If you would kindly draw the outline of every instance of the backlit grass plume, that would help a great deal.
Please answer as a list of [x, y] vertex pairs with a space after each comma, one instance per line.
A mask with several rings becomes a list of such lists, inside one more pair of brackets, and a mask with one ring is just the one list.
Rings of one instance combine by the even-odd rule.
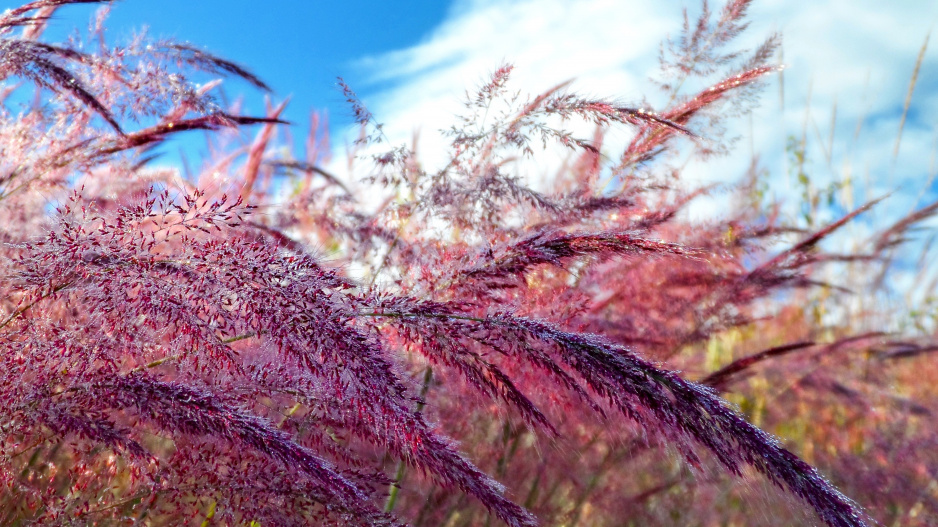
[[[776, 360], [811, 366], [871, 342], [924, 355], [931, 347], [878, 332], [779, 343], [701, 374], [677, 372], [721, 337], [766, 323], [765, 306], [786, 305], [799, 290], [828, 286], [813, 273], [829, 262], [867, 262], [900, 243], [908, 228], [934, 212], [934, 205], [883, 231], [866, 254], [826, 255], [820, 242], [873, 205], [863, 206], [813, 233], [788, 229], [750, 201], [720, 218], [692, 221], [681, 213], [698, 197], [715, 190], [686, 188], [671, 153], [691, 151], [706, 156], [722, 151], [706, 125], [771, 73], [775, 36], [750, 56], [722, 49], [743, 29], [748, 1], [731, 1], [714, 22], [708, 9], [665, 54], [667, 106], [657, 109], [577, 96], [564, 83], [527, 100], [508, 93], [512, 66], [503, 66], [466, 102], [467, 112], [448, 133], [451, 154], [440, 169], [425, 168], [411, 148], [395, 145], [346, 83], [339, 84], [363, 130], [351, 179], [321, 165], [323, 139], [313, 127], [305, 156], [280, 139], [285, 102], [256, 117], [224, 109], [211, 93], [217, 83], [193, 84], [198, 75], [233, 75], [268, 90], [248, 69], [189, 44], [137, 41], [88, 53], [37, 41], [46, 20], [65, 0], [33, 2], [0, 16], [0, 78], [26, 80], [41, 104], [5, 102], [0, 120], [0, 523], [6, 525], [218, 524], [231, 525], [466, 525], [611, 524], [671, 490], [758, 477], [830, 527], [859, 527], [876, 523], [797, 452], [749, 419], [757, 413], [723, 399], [738, 382]], [[153, 163], [152, 150], [175, 135], [197, 129], [221, 136], [202, 172], [185, 178]], [[522, 174], [525, 161], [557, 146], [571, 157], [551, 180], [535, 185]], [[632, 133], [620, 152], [610, 152], [603, 139], [612, 126]], [[250, 146], [225, 148], [224, 137], [260, 125]], [[699, 94], [683, 95], [683, 81], [712, 75], [720, 79]], [[815, 383], [856, 399], [860, 390], [818, 377]], [[573, 119], [596, 127], [592, 139], [581, 138], [566, 128]], [[794, 231], [802, 240], [779, 250], [780, 239]]]

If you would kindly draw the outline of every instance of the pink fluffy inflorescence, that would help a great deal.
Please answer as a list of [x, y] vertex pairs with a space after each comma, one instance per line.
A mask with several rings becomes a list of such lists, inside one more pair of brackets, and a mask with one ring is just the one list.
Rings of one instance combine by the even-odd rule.
[[[761, 211], [742, 207], [728, 219], [691, 222], [679, 213], [706, 190], [685, 189], [667, 156], [683, 147], [713, 154], [701, 127], [770, 72], [774, 37], [739, 66], [736, 54], [717, 52], [741, 31], [748, 1], [732, 1], [714, 22], [708, 10], [668, 52], [668, 104], [658, 111], [576, 96], [562, 84], [478, 124], [472, 116], [506, 100], [512, 66], [503, 66], [465, 103], [471, 114], [452, 130], [449, 162], [438, 171], [426, 171], [410, 148], [389, 146], [381, 126], [344, 81], [339, 83], [363, 131], [361, 148], [387, 146], [361, 183], [338, 177], [319, 164], [321, 153], [293, 157], [274, 147], [284, 103], [255, 118], [224, 109], [210, 93], [216, 82], [197, 87], [186, 75], [236, 75], [264, 90], [267, 86], [245, 68], [189, 45], [163, 41], [89, 53], [37, 41], [54, 8], [81, 0], [39, 0], [0, 16], [0, 78], [29, 80], [48, 102], [0, 118], [0, 376], [0, 524], [47, 524], [204, 521], [257, 525], [396, 525], [499, 520], [512, 526], [581, 521], [592, 509], [597, 526], [689, 480], [683, 475], [636, 494], [630, 484], [669, 473], [660, 466], [624, 479], [621, 465], [665, 444], [675, 446], [695, 474], [761, 475], [833, 527], [870, 525], [864, 511], [774, 437], [749, 421], [720, 395], [758, 363], [811, 350], [850, 348], [803, 340], [737, 361], [696, 383], [669, 363], [723, 333], [761, 323], [760, 302], [782, 302], [788, 290], [820, 285], [811, 271], [828, 260], [817, 243], [868, 207], [863, 207], [770, 258], [771, 242], [787, 232]], [[254, 144], [218, 154], [199, 177], [181, 178], [171, 169], [152, 168], [149, 150], [180, 132], [233, 130], [260, 124]], [[538, 143], [572, 149], [575, 160], [536, 190], [515, 168], [524, 158], [539, 155]], [[634, 133], [621, 152], [611, 158], [602, 148], [609, 127], [623, 127]], [[682, 96], [682, 82], [716, 73], [725, 77], [694, 95]], [[574, 118], [597, 127], [592, 140], [582, 139], [560, 125]], [[927, 213], [888, 229], [875, 249], [882, 250]], [[387, 198], [378, 205], [355, 200], [364, 183]], [[288, 184], [297, 176], [295, 192], [275, 193], [275, 177]], [[865, 260], [870, 255], [839, 255], [837, 261]], [[564, 444], [579, 460], [568, 466]], [[310, 149], [322, 145], [313, 126]], [[138, 114], [152, 121], [132, 128]]]

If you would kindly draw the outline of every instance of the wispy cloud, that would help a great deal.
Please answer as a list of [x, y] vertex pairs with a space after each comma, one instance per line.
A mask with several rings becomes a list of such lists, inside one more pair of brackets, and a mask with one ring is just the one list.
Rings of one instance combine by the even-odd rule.
[[[774, 30], [784, 34], [784, 74], [767, 86], [752, 118], [739, 119], [730, 131], [741, 138], [733, 155], [714, 163], [691, 165], [685, 175], [700, 181], [732, 181], [742, 174], [754, 153], [773, 176], [773, 187], [780, 196], [795, 202], [799, 193], [797, 178], [792, 177], [786, 145], [790, 137], [806, 136], [809, 162], [805, 167], [818, 189], [847, 179], [856, 201], [898, 190], [895, 210], [910, 206], [928, 180], [938, 139], [938, 44], [934, 40], [924, 56], [897, 159], [892, 158], [909, 80], [925, 36], [938, 21], [938, 4], [931, 2], [886, 3], [869, 0], [824, 2], [768, 0], [753, 4], [750, 28], [741, 42], [752, 48]], [[517, 65], [513, 86], [524, 93], [536, 93], [573, 77], [575, 91], [637, 103], [643, 100], [659, 104], [651, 78], [657, 70], [658, 47], [663, 38], [680, 33], [682, 3], [657, 4], [635, 0], [457, 0], [447, 19], [418, 46], [362, 59], [359, 64], [380, 88], [365, 99], [393, 141], [407, 142], [419, 129], [422, 158], [430, 164], [444, 156], [445, 142], [436, 131], [450, 127], [466, 90], [477, 86], [503, 61]], [[688, 4], [692, 18], [699, 5]]]

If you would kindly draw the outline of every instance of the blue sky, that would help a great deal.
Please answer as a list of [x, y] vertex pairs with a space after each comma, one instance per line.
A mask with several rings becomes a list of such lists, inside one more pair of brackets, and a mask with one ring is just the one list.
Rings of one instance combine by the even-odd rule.
[[[639, 104], [645, 96], [655, 110], [655, 87], [648, 79], [656, 74], [659, 42], [680, 32], [684, 7], [694, 16], [700, 11], [700, 0], [412, 0], [407, 2], [294, 0], [124, 0], [114, 3], [108, 24], [111, 43], [126, 38], [145, 24], [153, 36], [188, 41], [249, 68], [274, 87], [275, 102], [292, 97], [284, 116], [297, 124], [294, 134], [302, 138], [310, 109], [329, 111], [334, 151], [333, 172], [344, 176], [342, 148], [356, 136], [348, 108], [334, 83], [342, 75], [362, 97], [393, 143], [409, 142], [419, 130], [421, 162], [430, 169], [444, 160], [448, 143], [437, 131], [450, 127], [464, 95], [506, 60], [514, 64], [513, 87], [523, 93], [537, 93], [573, 77], [573, 91]], [[730, 134], [740, 137], [731, 156], [705, 163], [689, 160], [682, 167], [682, 180], [692, 185], [738, 182], [755, 155], [768, 174], [772, 195], [790, 205], [789, 220], [795, 220], [802, 197], [785, 147], [789, 139], [807, 133], [809, 177], [816, 188], [838, 185], [841, 202], [847, 209], [891, 192], [889, 201], [849, 227], [847, 243], [864, 238], [874, 223], [883, 225], [938, 197], [938, 28], [938, 1], [930, 0], [755, 0], [750, 11], [750, 27], [737, 44], [751, 49], [773, 31], [783, 34], [785, 75], [771, 79], [754, 114], [731, 123]], [[70, 6], [59, 11], [46, 38], [60, 41], [74, 26], [86, 27], [96, 6]], [[925, 37], [931, 32], [897, 157], [893, 153], [909, 79]], [[246, 94], [245, 114], [263, 113], [263, 96], [246, 85], [225, 81], [227, 95]], [[200, 134], [191, 134], [184, 144], [191, 163], [204, 143]], [[724, 211], [718, 200], [702, 200], [695, 206], [700, 214]], [[629, 130], [617, 130], [603, 146], [610, 149], [628, 139]], [[549, 164], [521, 168], [533, 179], [551, 171]], [[164, 147], [166, 164], [177, 160], [178, 143]], [[0, 0], [0, 8], [20, 5]], [[351, 174], [346, 180], [353, 185], [358, 178]], [[711, 1], [716, 11], [723, 2]]]
[[[342, 76], [365, 93], [380, 90], [380, 83], [369, 83], [363, 69], [355, 65], [361, 58], [415, 45], [445, 18], [449, 7], [444, 0], [415, 0], [402, 3], [365, 0], [321, 1], [310, 0], [261, 2], [245, 0], [125, 0], [113, 3], [106, 25], [111, 43], [126, 39], [146, 25], [152, 37], [167, 37], [190, 42], [247, 67], [273, 88], [275, 100], [291, 96], [286, 118], [303, 122], [311, 109], [328, 109], [332, 117], [339, 125], [349, 122], [344, 100], [335, 86], [336, 77]], [[77, 27], [85, 29], [98, 6], [75, 5], [59, 9], [46, 35], [49, 40], [60, 40]], [[227, 95], [245, 95], [248, 110], [262, 111], [261, 96], [244, 85], [230, 83], [235, 89]], [[21, 5], [5, 1], [0, 4], [4, 8]]]
[[[445, 153], [445, 141], [435, 131], [449, 127], [465, 90], [477, 85], [504, 60], [516, 64], [515, 88], [532, 94], [574, 77], [574, 90], [634, 102], [655, 91], [648, 78], [656, 72], [659, 41], [680, 31], [682, 9], [687, 7], [693, 16], [699, 9], [699, 1], [595, 0], [426, 0], [405, 2], [285, 0], [262, 2], [242, 0], [124, 0], [114, 3], [108, 23], [111, 42], [126, 38], [145, 24], [153, 36], [186, 40], [248, 67], [275, 88], [274, 100], [292, 97], [285, 115], [302, 131], [311, 108], [329, 111], [334, 142], [341, 150], [342, 137], [353, 138], [348, 109], [334, 82], [341, 75], [359, 92], [393, 141], [407, 141], [418, 129], [427, 165]], [[780, 196], [797, 195], [786, 163], [785, 144], [789, 136], [808, 129], [812, 176], [820, 186], [851, 178], [860, 199], [898, 189], [914, 200], [936, 171], [935, 152], [938, 147], [938, 34], [934, 35], [925, 55], [897, 159], [892, 152], [909, 78], [925, 35], [938, 26], [938, 1], [916, 0], [888, 3], [877, 0], [755, 0], [751, 12], [751, 26], [740, 43], [751, 48], [773, 30], [784, 35], [784, 106], [780, 102], [778, 76], [771, 81], [753, 118], [738, 121], [732, 131], [742, 137], [735, 155], [716, 163], [688, 167], [687, 177], [703, 181], [735, 181], [756, 153], [775, 179]], [[77, 25], [85, 27], [97, 7], [78, 5], [60, 9], [47, 38], [60, 39]], [[262, 113], [262, 94], [231, 81], [224, 83], [228, 95], [246, 94], [246, 113]]]

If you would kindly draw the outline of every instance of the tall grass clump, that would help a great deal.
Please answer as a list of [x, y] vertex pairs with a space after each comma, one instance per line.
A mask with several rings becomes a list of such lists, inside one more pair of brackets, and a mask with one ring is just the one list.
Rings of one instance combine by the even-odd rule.
[[[805, 511], [831, 527], [875, 525], [875, 521], [793, 448], [758, 425], [793, 405], [759, 406], [735, 388], [748, 378], [770, 379], [760, 367], [781, 362], [838, 373], [857, 367], [849, 352], [870, 343], [912, 353], [928, 346], [878, 332], [814, 334], [796, 309], [800, 291], [829, 287], [814, 275], [825, 264], [873, 260], [925, 216], [909, 218], [885, 231], [872, 253], [829, 254], [823, 240], [872, 206], [873, 202], [810, 232], [784, 226], [741, 185], [724, 217], [692, 221], [681, 213], [695, 198], [718, 190], [684, 185], [675, 154], [714, 155], [726, 151], [718, 126], [772, 73], [776, 36], [748, 55], [728, 48], [744, 27], [748, 1], [733, 1], [686, 24], [683, 36], [664, 48], [662, 86], [670, 102], [656, 111], [575, 95], [562, 85], [526, 100], [510, 97], [511, 65], [502, 66], [466, 102], [466, 112], [450, 132], [449, 161], [439, 170], [425, 170], [412, 149], [389, 144], [376, 120], [344, 82], [342, 88], [363, 130], [354, 178], [337, 176], [319, 163], [326, 145], [314, 126], [304, 153], [277, 143], [283, 103], [260, 116], [243, 116], [222, 107], [201, 75], [232, 75], [267, 89], [249, 70], [188, 44], [141, 39], [109, 47], [97, 27], [89, 44], [58, 45], [39, 41], [46, 21], [59, 6], [91, 0], [39, 0], [0, 15], [0, 75], [8, 87], [0, 121], [0, 524], [107, 524], [344, 525], [611, 524], [622, 520], [676, 522], [693, 513], [704, 522], [739, 521], [768, 498], [744, 493], [760, 477], [782, 497], [766, 506]], [[153, 147], [183, 131], [210, 130], [222, 137], [258, 126], [254, 143], [215, 150], [201, 172], [185, 178], [153, 162]], [[557, 144], [569, 149], [570, 159], [550, 180], [534, 186], [518, 168]], [[602, 143], [610, 128], [630, 129], [632, 139], [617, 153]], [[721, 357], [718, 349], [732, 335], [762, 349]], [[592, 124], [595, 134], [584, 140], [564, 127], [573, 120]], [[22, 105], [15, 94], [34, 89], [39, 96]], [[740, 505], [719, 496], [726, 493], [757, 501]], [[878, 452], [864, 439], [853, 453]], [[838, 486], [854, 487], [836, 472], [828, 472]]]

